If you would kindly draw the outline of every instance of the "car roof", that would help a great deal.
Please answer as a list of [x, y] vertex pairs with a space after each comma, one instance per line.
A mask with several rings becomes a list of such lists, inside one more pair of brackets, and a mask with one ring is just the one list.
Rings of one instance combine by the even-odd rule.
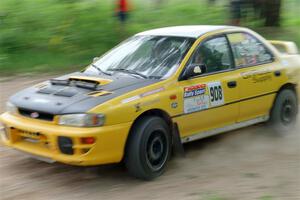
[[139, 35], [144, 35], [163, 36], [171, 36], [184, 37], [197, 38], [201, 36], [206, 33], [220, 30], [237, 28], [238, 27], [230, 26], [223, 26], [205, 25], [194, 25], [190, 26], [177, 26], [161, 28], [150, 30], [136, 34]]

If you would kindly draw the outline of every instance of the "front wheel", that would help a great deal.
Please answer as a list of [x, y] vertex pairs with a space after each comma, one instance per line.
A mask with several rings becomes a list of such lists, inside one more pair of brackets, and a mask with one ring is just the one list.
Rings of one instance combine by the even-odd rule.
[[276, 99], [272, 109], [270, 121], [273, 128], [276, 132], [281, 134], [286, 132], [288, 131], [295, 126], [297, 117], [298, 110], [298, 106], [297, 99], [295, 92], [289, 89], [283, 89], [278, 95]]
[[163, 173], [170, 155], [171, 148], [170, 147], [171, 141], [169, 128], [165, 121], [159, 117], [147, 116], [138, 121], [134, 126], [127, 143], [126, 150], [125, 160], [125, 164], [130, 174], [135, 177], [147, 180], [150, 180], [159, 176]]

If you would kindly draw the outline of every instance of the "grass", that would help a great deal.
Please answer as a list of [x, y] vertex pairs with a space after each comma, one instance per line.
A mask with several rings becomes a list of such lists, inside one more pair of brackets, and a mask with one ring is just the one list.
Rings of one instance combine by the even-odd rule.
[[272, 196], [264, 196], [259, 199], [261, 200], [272, 200], [273, 199]]
[[[0, 75], [15, 74], [20, 74], [30, 72], [44, 72], [73, 71], [81, 68], [90, 63], [93, 57], [101, 55], [125, 38], [140, 31], [164, 26], [198, 24], [226, 24], [228, 21], [228, 9], [226, 0], [218, 0], [216, 5], [210, 7], [206, 1], [192, 0], [187, 1], [183, 0], [170, 0], [159, 6], [156, 5], [150, 1], [140, 0], [135, 0], [132, 4], [132, 11], [130, 14], [130, 19], [126, 26], [126, 33], [120, 33], [120, 28], [117, 20], [114, 16], [114, 1], [108, 0], [55, 0], [51, 1], [37, 0], [0, 0]], [[248, 16], [243, 25], [254, 29], [263, 35], [270, 39], [293, 40], [300, 46], [300, 14], [297, 9], [300, 7], [298, 0], [286, 0], [284, 6], [282, 14], [283, 20], [282, 28], [271, 29], [261, 28], [261, 21]]]

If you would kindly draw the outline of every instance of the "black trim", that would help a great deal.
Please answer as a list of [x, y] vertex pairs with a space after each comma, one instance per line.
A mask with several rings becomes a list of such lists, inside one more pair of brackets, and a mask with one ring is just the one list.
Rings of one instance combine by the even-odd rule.
[[[36, 111], [37, 110], [33, 110], [22, 108], [19, 107], [18, 110], [19, 114], [25, 117], [29, 117], [29, 118], [42, 120], [49, 121], [53, 121], [54, 119], [54, 115], [49, 113]], [[35, 118], [31, 116], [33, 114], [31, 113], [36, 113], [36, 117]]]
[[234, 54], [231, 43], [230, 42], [228, 36], [228, 34], [225, 34], [226, 39], [228, 44], [231, 56], [232, 63], [233, 65], [233, 69], [236, 69], [236, 66]]
[[173, 116], [170, 117], [173, 118], [180, 117], [182, 116], [192, 114], [199, 112], [213, 109], [222, 107], [237, 103], [239, 103], [245, 101], [251, 100], [257, 98], [264, 97], [262, 96], [267, 96], [273, 94], [275, 94], [279, 91], [274, 91], [276, 92], [272, 92], [256, 96], [243, 99], [242, 99], [235, 101], [224, 104], [220, 106], [213, 107], [203, 110], [193, 112], [189, 113], [185, 113]]

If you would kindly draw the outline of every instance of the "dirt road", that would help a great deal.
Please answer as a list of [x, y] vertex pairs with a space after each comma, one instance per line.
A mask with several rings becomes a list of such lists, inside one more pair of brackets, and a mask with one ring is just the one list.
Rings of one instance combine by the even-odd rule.
[[[215, 200], [219, 199], [234, 200], [248, 200], [258, 199], [265, 200], [274, 199], [279, 200], [300, 199], [300, 122], [298, 122], [297, 130], [284, 136], [276, 136], [263, 125], [258, 125], [192, 143], [185, 145], [186, 154], [185, 158], [176, 158], [171, 160], [166, 173], [161, 177], [151, 182], [145, 182], [129, 177], [122, 165], [115, 165], [102, 167], [84, 168], [68, 166], [61, 164], [49, 164], [34, 160], [0, 145], [0, 200], [42, 200], [64, 200], [83, 199], [87, 200], [102, 199], [158, 199]], [[20, 89], [38, 82], [49, 77], [22, 77], [17, 80], [12, 79], [4, 82], [0, 82], [0, 112], [4, 112], [4, 106], [8, 96]]]

